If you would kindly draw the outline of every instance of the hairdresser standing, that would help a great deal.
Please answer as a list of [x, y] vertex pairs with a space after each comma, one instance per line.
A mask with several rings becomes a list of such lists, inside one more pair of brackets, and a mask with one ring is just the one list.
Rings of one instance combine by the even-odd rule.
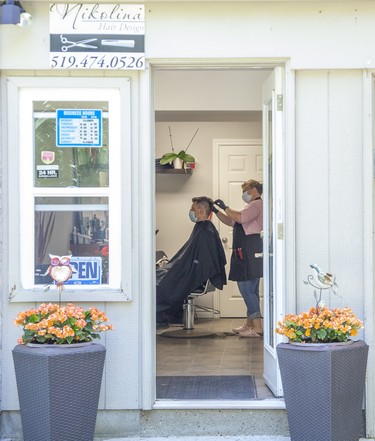
[[229, 226], [233, 226], [233, 242], [229, 276], [229, 280], [237, 281], [238, 287], [247, 307], [247, 319], [245, 323], [238, 328], [233, 329], [233, 332], [238, 333], [240, 337], [259, 337], [263, 335], [259, 297], [259, 288], [260, 278], [263, 277], [263, 259], [255, 257], [257, 253], [263, 253], [263, 244], [260, 234], [263, 229], [263, 202], [261, 198], [262, 192], [262, 184], [254, 180], [248, 180], [242, 184], [242, 198], [247, 205], [242, 211], [237, 211], [230, 208], [220, 199], [215, 200], [215, 204], [224, 211], [213, 210], [221, 222]]

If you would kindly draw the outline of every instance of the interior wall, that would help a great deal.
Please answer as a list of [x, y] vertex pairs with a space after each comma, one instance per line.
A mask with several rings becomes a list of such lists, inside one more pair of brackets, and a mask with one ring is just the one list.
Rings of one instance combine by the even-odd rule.
[[163, 250], [170, 259], [187, 240], [194, 226], [187, 215], [192, 203], [191, 199], [195, 196], [208, 196], [214, 199], [219, 196], [213, 193], [213, 169], [212, 164], [214, 139], [238, 139], [261, 138], [262, 134], [261, 123], [211, 122], [165, 122], [156, 124], [156, 158], [160, 158], [165, 153], [171, 151], [169, 133], [170, 126], [175, 150], [185, 149], [197, 129], [199, 130], [188, 150], [196, 159], [196, 168], [191, 175], [178, 175], [156, 174], [156, 227], [159, 231], [156, 237], [156, 250]]
[[199, 70], [156, 70], [154, 75], [156, 87], [155, 92], [155, 110], [195, 111], [199, 110], [214, 111], [220, 110], [237, 111], [259, 111], [262, 107], [262, 85], [271, 72], [271, 69], [219, 70], [203, 69]]

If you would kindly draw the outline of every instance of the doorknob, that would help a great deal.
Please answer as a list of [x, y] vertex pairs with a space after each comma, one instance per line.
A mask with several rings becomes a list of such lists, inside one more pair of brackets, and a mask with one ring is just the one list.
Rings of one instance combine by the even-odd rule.
[[222, 240], [222, 241], [225, 245], [228, 241], [228, 238], [227, 237], [223, 237]]
[[259, 253], [256, 253], [254, 254], [255, 258], [263, 258], [263, 252]]

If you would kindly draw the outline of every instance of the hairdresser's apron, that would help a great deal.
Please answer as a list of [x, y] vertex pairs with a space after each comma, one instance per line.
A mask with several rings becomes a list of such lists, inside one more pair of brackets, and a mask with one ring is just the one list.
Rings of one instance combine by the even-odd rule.
[[236, 222], [233, 229], [233, 246], [230, 267], [229, 280], [238, 281], [245, 281], [250, 279], [263, 277], [263, 258], [260, 257], [256, 258], [254, 254], [263, 252], [263, 243], [260, 234], [254, 234], [246, 235], [241, 224]]

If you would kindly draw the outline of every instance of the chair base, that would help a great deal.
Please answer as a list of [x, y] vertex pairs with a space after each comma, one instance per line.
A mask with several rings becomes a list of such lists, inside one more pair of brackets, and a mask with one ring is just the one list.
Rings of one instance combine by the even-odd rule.
[[214, 291], [214, 287], [212, 286], [208, 280], [205, 285], [203, 291], [196, 291], [190, 294], [185, 301], [183, 305], [183, 329], [173, 330], [167, 331], [159, 334], [160, 336], [172, 338], [197, 338], [212, 337], [218, 334], [214, 331], [207, 331], [198, 329], [194, 329], [195, 319], [195, 309], [197, 308], [206, 311], [211, 311], [215, 313], [219, 313], [219, 311], [214, 310], [214, 309], [202, 306], [194, 306], [194, 300], [195, 298], [205, 294], [210, 291]]

